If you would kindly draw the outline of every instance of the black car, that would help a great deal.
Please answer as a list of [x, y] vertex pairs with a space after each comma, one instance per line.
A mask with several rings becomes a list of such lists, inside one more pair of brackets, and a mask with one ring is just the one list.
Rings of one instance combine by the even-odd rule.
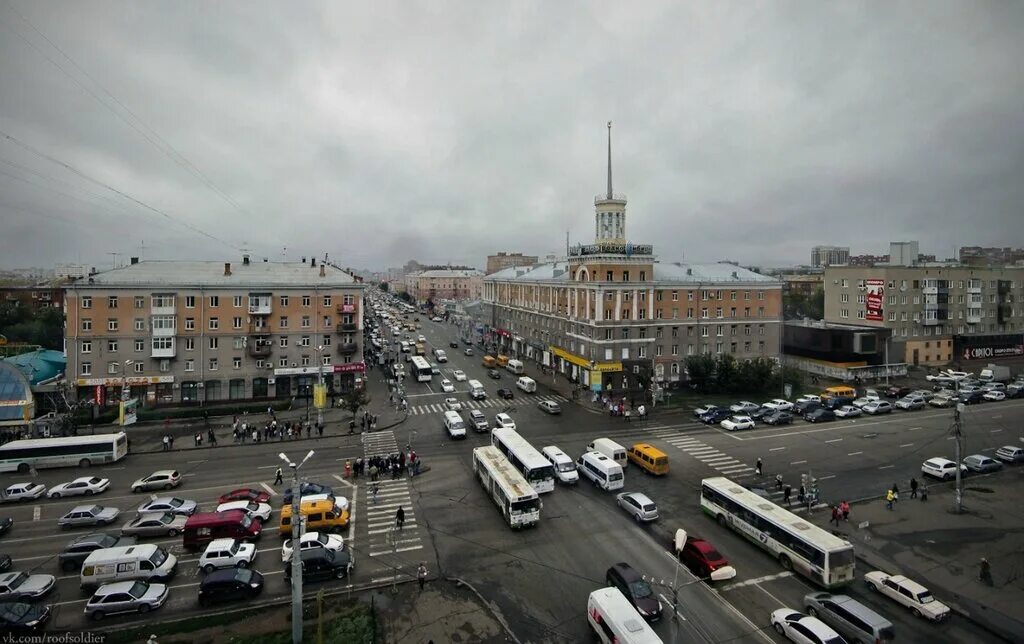
[[43, 605], [37, 605], [21, 602], [5, 602], [0, 604], [0, 630], [20, 632], [41, 631], [51, 615], [51, 606]]
[[457, 349], [459, 346], [457, 342], [450, 342], [449, 346], [451, 347], [449, 348]]
[[795, 403], [793, 409], [793, 413], [797, 415], [803, 416], [815, 409], [823, 408], [822, 402], [817, 401], [803, 400]]
[[833, 411], [847, 405], [852, 405], [854, 399], [852, 398], [840, 396], [829, 397], [824, 403], [824, 406], [828, 409]]
[[506, 399], [514, 399], [514, 392], [510, 389], [501, 388], [497, 390], [497, 394], [499, 398]]
[[492, 378], [497, 380], [501, 378], [501, 376], [500, 372], [496, 369], [491, 369], [489, 370], [488, 371], [488, 377]]
[[[333, 490], [330, 487], [310, 482], [303, 482], [300, 486], [301, 491], [300, 496], [304, 496], [318, 494], [333, 494]], [[287, 505], [292, 503], [292, 489], [290, 488], [285, 490], [282, 503]]]
[[662, 613], [662, 606], [650, 584], [633, 568], [627, 563], [621, 562], [613, 565], [606, 571], [606, 581], [607, 585], [618, 589], [646, 620], [654, 621], [660, 618]]
[[0, 520], [0, 535], [7, 534], [13, 526], [14, 522], [13, 518], [9, 517], [2, 517]]
[[761, 407], [756, 410], [746, 415], [752, 419], [756, 421], [761, 420], [770, 415], [774, 413], [775, 410], [767, 407]]
[[62, 570], [68, 572], [80, 570], [83, 562], [95, 550], [133, 545], [137, 543], [136, 538], [128, 536], [120, 537], [105, 533], [94, 533], [79, 537], [70, 542], [59, 555], [59, 564]]
[[959, 397], [959, 402], [966, 404], [977, 404], [983, 402], [984, 398], [983, 399], [984, 392], [979, 390], [974, 390], [976, 391], [962, 392]]
[[[351, 566], [351, 559], [348, 550], [329, 550], [317, 548], [300, 552], [301, 559], [303, 582], [345, 578], [348, 574]], [[287, 565], [285, 569], [286, 582], [290, 583], [293, 565]]]
[[713, 425], [718, 423], [734, 414], [728, 409], [716, 409], [701, 416], [700, 420], [706, 424]]
[[891, 386], [886, 390], [885, 395], [889, 398], [900, 398], [904, 397], [913, 391], [909, 387], [903, 386]]
[[780, 410], [772, 413], [762, 418], [762, 422], [771, 425], [780, 425], [792, 423], [794, 417], [790, 412]]
[[804, 419], [808, 422], [814, 423], [819, 422], [825, 422], [834, 421], [836, 417], [833, 411], [829, 409], [821, 407], [813, 410], [805, 415]]
[[198, 601], [201, 606], [209, 606], [215, 603], [239, 600], [249, 601], [263, 592], [264, 578], [262, 574], [249, 568], [228, 568], [214, 571], [203, 578], [198, 593]]
[[6, 554], [0, 554], [0, 573], [6, 572], [10, 570], [12, 566], [13, 561], [10, 555]]

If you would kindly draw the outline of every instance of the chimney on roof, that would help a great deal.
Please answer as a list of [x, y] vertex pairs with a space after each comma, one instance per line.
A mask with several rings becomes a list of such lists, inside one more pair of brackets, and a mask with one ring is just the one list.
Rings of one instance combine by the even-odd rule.
[[91, 267], [89, 273], [89, 275], [94, 275], [97, 273], [97, 269], [95, 267]]
[[692, 275], [692, 268], [687, 268], [686, 272], [688, 276]]
[[[315, 267], [316, 265], [316, 261], [315, 257], [311, 257], [311, 267]], [[322, 265], [321, 267], [323, 267]]]
[[301, 260], [304, 265], [306, 263], [306, 259], [305, 256], [302, 256]]
[[325, 265], [321, 263], [320, 268], [320, 277], [325, 277], [326, 275], [325, 269]]
[[135, 265], [139, 263], [139, 258], [137, 257], [131, 257], [130, 259], [130, 263], [131, 265]]
[[231, 274], [231, 265], [229, 262], [225, 262], [224, 265], [224, 276], [230, 276]]
[[250, 258], [248, 254], [243, 254], [243, 266], [248, 266], [250, 263]]

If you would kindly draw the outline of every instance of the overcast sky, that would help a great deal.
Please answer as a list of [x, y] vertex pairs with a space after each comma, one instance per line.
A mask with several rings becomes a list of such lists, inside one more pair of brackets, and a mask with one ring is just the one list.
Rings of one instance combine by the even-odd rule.
[[812, 244], [848, 244], [854, 253], [886, 253], [889, 240], [919, 239], [922, 251], [950, 257], [958, 245], [1024, 245], [1024, 3], [1018, 2], [585, 2], [120, 2], [16, 1], [0, 5], [0, 266], [7, 268], [78, 262], [103, 268], [128, 257], [232, 260], [245, 248], [274, 259], [326, 253], [342, 265], [378, 269], [407, 262], [472, 264], [482, 268], [486, 254], [502, 250], [541, 254], [564, 251], [566, 230], [574, 243], [593, 240], [593, 197], [605, 190], [606, 121], [612, 120], [615, 191], [628, 194], [627, 231], [632, 241], [653, 243], [662, 261], [718, 261], [776, 265], [807, 263]]

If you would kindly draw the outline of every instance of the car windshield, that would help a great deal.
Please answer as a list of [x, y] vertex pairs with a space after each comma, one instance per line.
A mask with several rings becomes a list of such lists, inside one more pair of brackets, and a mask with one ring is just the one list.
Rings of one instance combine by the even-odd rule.
[[572, 462], [563, 462], [558, 465], [558, 471], [564, 472], [575, 471], [576, 467]]
[[326, 545], [329, 540], [328, 535], [324, 533], [318, 533], [315, 539], [311, 539], [311, 541]]
[[247, 515], [243, 515], [241, 522], [242, 527], [247, 529], [251, 526], [252, 522], [251, 518]]
[[162, 549], [157, 548], [149, 560], [155, 567], [159, 567], [167, 560], [168, 556], [167, 552]]
[[621, 473], [613, 473], [609, 475], [609, 480], [612, 481], [618, 481], [623, 479], [623, 474]]
[[643, 599], [653, 595], [653, 591], [650, 585], [644, 580], [633, 581], [629, 586], [630, 590], [634, 598], [639, 599]]
[[930, 591], [923, 591], [917, 595], [918, 601], [922, 604], [927, 604], [935, 601]]
[[241, 543], [237, 541], [233, 541], [228, 551], [232, 556], [238, 553], [240, 549]]
[[32, 608], [31, 604], [17, 602], [3, 604], [3, 608], [0, 612], [0, 617], [9, 622], [19, 622]]
[[160, 517], [160, 522], [164, 524], [168, 524], [174, 521], [175, 515], [171, 512], [164, 512]]
[[184, 502], [182, 499], [177, 498], [173, 498], [168, 501], [168, 505], [172, 507], [177, 508], [182, 506]]
[[239, 568], [235, 570], [234, 580], [244, 583], [249, 583], [253, 575], [253, 571], [247, 568]]
[[14, 589], [20, 586], [27, 580], [28, 576], [27, 572], [19, 572], [8, 584], [10, 589]]
[[725, 558], [715, 549], [710, 549], [703, 553], [704, 557], [709, 561], [720, 561]]
[[96, 477], [93, 477], [87, 480], [91, 484], [97, 484], [101, 482], [101, 479], [100, 479]]
[[148, 584], [141, 581], [136, 581], [127, 592], [128, 594], [137, 599], [142, 597], [148, 589]]
[[847, 566], [853, 566], [855, 561], [854, 552], [852, 548], [828, 552], [828, 563], [830, 568], [834, 569]]
[[539, 510], [540, 504], [539, 498], [535, 498], [522, 501], [514, 502], [510, 503], [510, 512], [512, 513], [531, 512]]

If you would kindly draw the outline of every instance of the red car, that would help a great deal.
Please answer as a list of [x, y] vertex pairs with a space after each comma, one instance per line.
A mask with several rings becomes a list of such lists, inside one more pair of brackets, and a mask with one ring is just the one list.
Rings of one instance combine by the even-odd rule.
[[219, 497], [218, 503], [225, 503], [233, 501], [252, 501], [258, 503], [268, 503], [271, 495], [267, 492], [249, 488], [240, 488], [225, 494]]
[[686, 540], [685, 545], [679, 554], [680, 561], [689, 568], [692, 573], [701, 578], [711, 578], [716, 581], [732, 578], [736, 574], [734, 569], [729, 564], [728, 560], [717, 551], [713, 545], [702, 539], [688, 536]]

